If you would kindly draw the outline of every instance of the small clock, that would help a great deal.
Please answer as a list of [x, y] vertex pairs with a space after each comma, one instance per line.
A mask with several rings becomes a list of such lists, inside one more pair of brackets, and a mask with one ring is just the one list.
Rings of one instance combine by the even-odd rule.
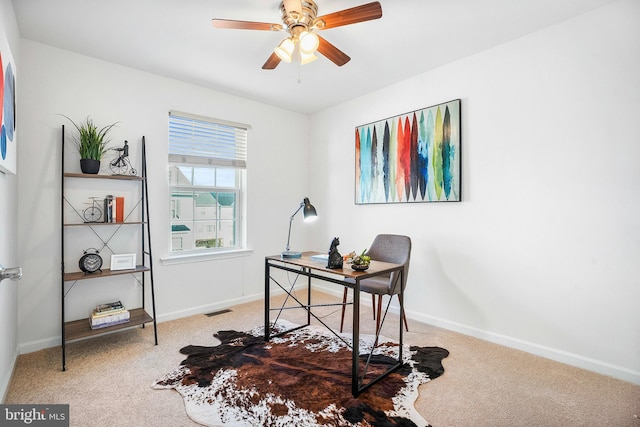
[[80, 258], [79, 263], [79, 268], [86, 274], [91, 274], [101, 270], [102, 265], [103, 261], [97, 249], [91, 248], [84, 251], [84, 255]]

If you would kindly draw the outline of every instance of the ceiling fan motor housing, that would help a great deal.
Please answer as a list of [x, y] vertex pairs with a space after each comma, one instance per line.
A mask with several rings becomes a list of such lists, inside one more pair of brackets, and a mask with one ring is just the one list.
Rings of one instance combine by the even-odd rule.
[[284, 0], [280, 3], [280, 9], [282, 21], [292, 35], [295, 36], [299, 35], [303, 31], [308, 31], [314, 28], [318, 10], [318, 8], [315, 2], [311, 0], [303, 0], [300, 2], [301, 8], [300, 12], [296, 11], [287, 11]]

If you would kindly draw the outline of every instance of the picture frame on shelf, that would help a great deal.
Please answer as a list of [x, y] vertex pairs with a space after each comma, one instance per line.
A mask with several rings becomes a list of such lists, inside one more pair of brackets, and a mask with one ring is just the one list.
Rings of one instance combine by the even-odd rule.
[[115, 254], [111, 256], [111, 263], [110, 267], [111, 271], [124, 270], [136, 269], [136, 256], [135, 252], [130, 254]]

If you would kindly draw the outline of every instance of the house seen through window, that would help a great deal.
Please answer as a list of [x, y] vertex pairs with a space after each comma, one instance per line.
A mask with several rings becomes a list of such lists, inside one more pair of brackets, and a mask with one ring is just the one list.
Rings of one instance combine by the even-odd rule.
[[169, 116], [169, 161], [168, 176], [171, 195], [170, 210], [171, 227], [170, 234], [171, 242], [170, 249], [172, 253], [203, 251], [213, 251], [242, 248], [245, 240], [243, 222], [243, 202], [245, 189], [247, 125], [233, 124], [214, 119], [183, 113], [171, 112]]

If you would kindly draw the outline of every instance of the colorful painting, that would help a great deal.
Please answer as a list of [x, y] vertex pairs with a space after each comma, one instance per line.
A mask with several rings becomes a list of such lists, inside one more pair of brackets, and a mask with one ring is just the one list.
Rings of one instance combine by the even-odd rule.
[[455, 201], [461, 201], [461, 127], [460, 100], [458, 99], [376, 122], [359, 126], [355, 129], [355, 200], [355, 204]]
[[0, 172], [16, 174], [16, 133], [15, 129], [16, 121], [15, 64], [9, 48], [7, 39], [4, 34], [0, 34], [0, 77], [0, 121], [1, 125], [0, 132]]

